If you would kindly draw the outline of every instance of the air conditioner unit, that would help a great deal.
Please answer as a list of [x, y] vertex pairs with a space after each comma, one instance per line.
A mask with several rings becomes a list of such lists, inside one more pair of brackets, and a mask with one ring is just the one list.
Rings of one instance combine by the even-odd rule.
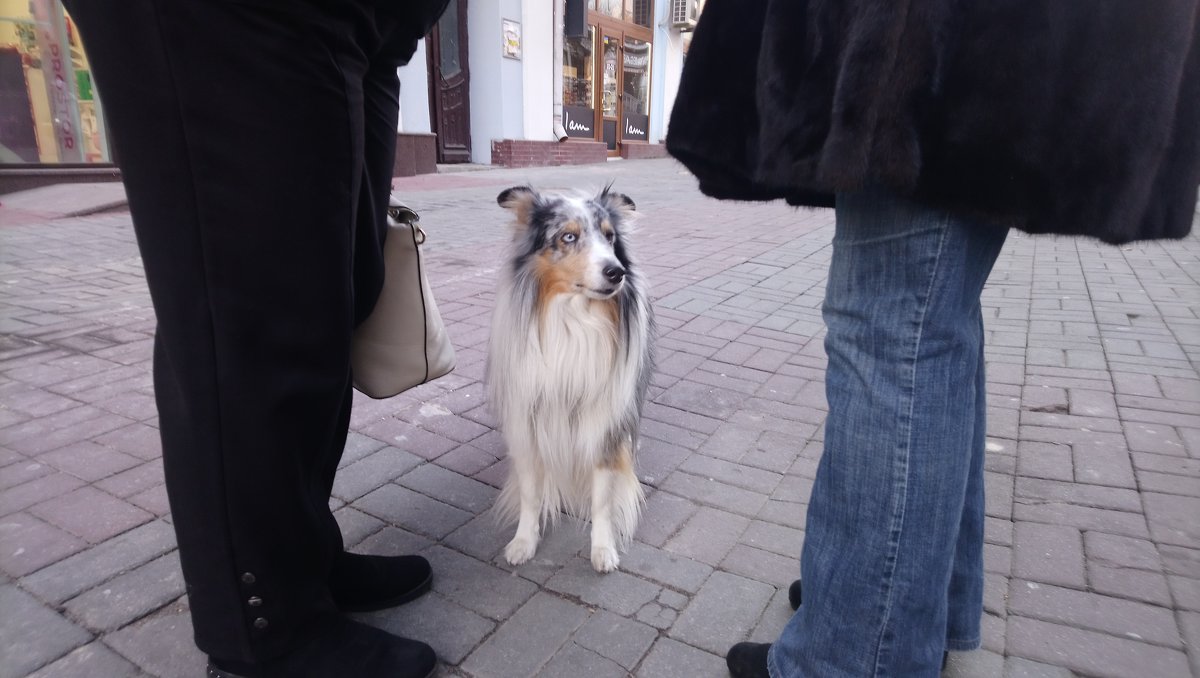
[[695, 28], [697, 20], [699, 0], [671, 0], [671, 23], [672, 27], [684, 30], [690, 30]]

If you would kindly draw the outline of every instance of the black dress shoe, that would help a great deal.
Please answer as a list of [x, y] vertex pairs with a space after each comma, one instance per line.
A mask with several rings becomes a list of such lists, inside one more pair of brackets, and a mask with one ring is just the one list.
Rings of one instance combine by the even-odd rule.
[[769, 678], [767, 658], [771, 643], [758, 643], [742, 642], [731, 647], [726, 656], [728, 670], [733, 678]]
[[411, 601], [428, 591], [432, 582], [432, 570], [428, 561], [420, 556], [383, 556], [356, 554], [343, 552], [335, 561], [329, 580], [329, 587], [334, 603], [342, 612], [368, 612], [397, 606]]
[[327, 614], [317, 618], [300, 629], [292, 641], [292, 650], [280, 657], [265, 662], [250, 664], [210, 658], [207, 669], [207, 678], [429, 678], [436, 668], [436, 655], [427, 644], [399, 637], [335, 614]]
[[797, 579], [789, 586], [788, 594], [789, 602], [793, 610], [797, 610], [802, 602], [802, 589], [801, 580]]

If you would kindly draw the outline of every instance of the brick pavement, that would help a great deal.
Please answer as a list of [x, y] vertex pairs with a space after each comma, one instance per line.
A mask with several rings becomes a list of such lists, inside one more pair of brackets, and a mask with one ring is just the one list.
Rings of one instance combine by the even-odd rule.
[[[796, 576], [808, 496], [819, 453], [824, 413], [820, 308], [832, 226], [830, 212], [707, 201], [680, 167], [667, 159], [554, 169], [498, 170], [397, 180], [398, 192], [421, 212], [429, 235], [430, 274], [461, 361], [453, 375], [385, 402], [357, 398], [350, 437], [332, 502], [349, 547], [371, 553], [424, 552], [436, 566], [435, 591], [407, 607], [365, 616], [371, 623], [433, 643], [447, 676], [725, 676], [722, 652], [739, 639], [771, 640], [789, 617], [785, 586]], [[953, 655], [947, 676], [1200, 676], [1200, 240], [1112, 248], [1085, 241], [1012, 234], [985, 294], [990, 364], [984, 651]], [[0, 213], [0, 676], [197, 676], [203, 661], [192, 644], [163, 484], [150, 372], [153, 318], [127, 213], [107, 212], [79, 218], [25, 200]], [[534, 561], [513, 570], [500, 556], [509, 534], [486, 514], [504, 472], [503, 447], [480, 386], [504, 214], [493, 202], [500, 189], [529, 179], [542, 187], [597, 186], [610, 179], [635, 199], [645, 218], [637, 241], [661, 324], [660, 363], [647, 409], [639, 471], [649, 494], [644, 520], [619, 572], [601, 577], [589, 568], [585, 527], [568, 519], [549, 532]]]

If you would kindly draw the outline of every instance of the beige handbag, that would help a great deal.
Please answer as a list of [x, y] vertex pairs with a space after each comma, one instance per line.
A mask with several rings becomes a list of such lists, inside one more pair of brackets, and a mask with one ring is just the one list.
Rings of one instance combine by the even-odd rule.
[[455, 365], [455, 355], [423, 270], [420, 248], [426, 237], [416, 212], [392, 197], [388, 210], [388, 229], [383, 248], [385, 279], [379, 298], [371, 314], [354, 332], [351, 354], [354, 385], [361, 392], [373, 398], [386, 398], [450, 372]]

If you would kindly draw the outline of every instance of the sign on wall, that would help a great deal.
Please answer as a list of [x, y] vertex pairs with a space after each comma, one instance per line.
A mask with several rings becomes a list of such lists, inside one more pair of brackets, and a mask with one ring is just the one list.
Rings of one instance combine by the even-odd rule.
[[644, 141], [648, 139], [648, 115], [632, 113], [626, 113], [623, 118], [622, 131], [622, 138], [628, 140], [640, 140]]
[[595, 139], [594, 121], [595, 117], [595, 109], [579, 106], [564, 105], [563, 110], [563, 125], [569, 137]]
[[520, 60], [522, 48], [521, 43], [521, 26], [519, 22], [507, 19], [502, 19], [502, 52], [504, 57], [513, 59]]

